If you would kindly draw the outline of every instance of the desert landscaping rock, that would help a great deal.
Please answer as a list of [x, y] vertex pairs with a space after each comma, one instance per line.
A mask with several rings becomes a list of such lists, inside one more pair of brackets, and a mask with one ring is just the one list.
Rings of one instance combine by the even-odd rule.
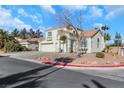
[[54, 59], [64, 57], [69, 57], [75, 59], [71, 61], [73, 62], [67, 63], [72, 65], [75, 64], [85, 66], [109, 66], [120, 65], [124, 63], [124, 57], [118, 55], [114, 56], [113, 56], [109, 53], [105, 53], [105, 57], [103, 58], [97, 58], [95, 55], [95, 53], [89, 54], [85, 54], [81, 57], [79, 59], [75, 53], [70, 54], [68, 53], [52, 53], [50, 54], [46, 54], [43, 56], [35, 58], [35, 60], [37, 60], [41, 62], [54, 62]]

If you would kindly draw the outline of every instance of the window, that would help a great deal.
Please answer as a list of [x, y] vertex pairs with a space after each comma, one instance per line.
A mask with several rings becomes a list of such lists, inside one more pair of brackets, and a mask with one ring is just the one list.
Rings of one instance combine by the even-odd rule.
[[48, 32], [48, 37], [52, 37], [52, 32]]
[[81, 47], [87, 47], [87, 40], [86, 39], [82, 39], [81, 42]]
[[47, 39], [47, 41], [51, 41], [52, 39], [52, 32], [48, 32]]
[[98, 37], [97, 42], [97, 48], [99, 48], [99, 45], [100, 41]]

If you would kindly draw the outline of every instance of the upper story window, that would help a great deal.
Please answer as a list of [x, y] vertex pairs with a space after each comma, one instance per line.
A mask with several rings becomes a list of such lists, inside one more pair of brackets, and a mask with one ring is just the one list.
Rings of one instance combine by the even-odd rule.
[[48, 32], [48, 37], [52, 37], [52, 32]]
[[52, 32], [48, 32], [47, 39], [47, 41], [51, 41], [52, 39]]
[[100, 43], [99, 45], [100, 41], [98, 37], [97, 39], [97, 48], [99, 48], [99, 47]]

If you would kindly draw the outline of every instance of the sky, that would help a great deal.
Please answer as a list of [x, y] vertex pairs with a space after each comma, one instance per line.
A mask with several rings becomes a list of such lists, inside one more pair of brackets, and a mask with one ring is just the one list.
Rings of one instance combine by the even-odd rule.
[[48, 5], [42, 6], [44, 5], [39, 6], [33, 5], [20, 5], [22, 6], [16, 5], [1, 5], [0, 8], [0, 28], [4, 29], [10, 32], [14, 29], [16, 28], [20, 30], [24, 28], [26, 28], [28, 31], [31, 27], [32, 28], [35, 30], [40, 29], [44, 34], [45, 32], [45, 30], [48, 29], [53, 28], [57, 26], [56, 15], [66, 8], [70, 12], [72, 20], [73, 23], [78, 27], [76, 20], [78, 19], [75, 19], [79, 12], [80, 10], [82, 13], [82, 26], [83, 30], [90, 30], [95, 28], [96, 27], [100, 27], [105, 24], [110, 28], [109, 31], [105, 31], [107, 32], [112, 36], [112, 40], [113, 40], [116, 32], [119, 32], [124, 40], [124, 28], [123, 30], [124, 24], [124, 6], [114, 5], [108, 5], [110, 6], [104, 5], [87, 5], [89, 6], [79, 5]]

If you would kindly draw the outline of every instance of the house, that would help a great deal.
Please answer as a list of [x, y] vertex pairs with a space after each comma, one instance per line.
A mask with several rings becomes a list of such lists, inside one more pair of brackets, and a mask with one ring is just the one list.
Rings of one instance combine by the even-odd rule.
[[25, 47], [29, 49], [30, 50], [36, 50], [34, 51], [38, 50], [39, 44], [38, 44], [40, 39], [39, 38], [35, 38], [25, 39], [16, 38], [16, 39], [19, 43], [20, 45]]
[[124, 56], [124, 46], [120, 47], [118, 47], [118, 55], [123, 56]]
[[40, 42], [39, 43], [39, 51], [46, 52], [76, 52], [79, 46], [80, 51], [81, 50], [86, 50], [87, 53], [97, 52], [101, 52], [105, 47], [104, 37], [101, 31], [99, 30], [90, 30], [86, 31], [78, 29], [78, 32], [80, 39], [78, 43], [77, 36], [77, 35], [75, 31], [72, 27], [72, 26], [67, 25], [69, 26], [67, 26], [59, 27], [54, 29], [50, 29], [46, 31], [46, 35], [45, 40], [44, 40]]

